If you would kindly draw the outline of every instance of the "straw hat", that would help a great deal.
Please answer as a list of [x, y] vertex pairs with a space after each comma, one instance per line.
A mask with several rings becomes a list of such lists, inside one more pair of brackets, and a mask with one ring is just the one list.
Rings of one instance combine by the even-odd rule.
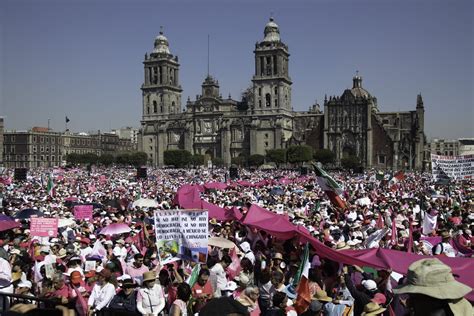
[[62, 248], [61, 248], [58, 253], [58, 256], [57, 257], [61, 259], [67, 256], [67, 252], [66, 249]]
[[336, 249], [337, 250], [342, 250], [351, 249], [349, 245], [346, 244], [346, 242], [342, 241], [338, 243], [337, 242]]
[[378, 315], [382, 313], [387, 309], [380, 306], [380, 305], [374, 302], [370, 302], [364, 306], [364, 312], [360, 315], [365, 316]]
[[156, 273], [153, 271], [149, 271], [144, 273], [143, 274], [143, 282], [151, 281], [155, 281], [157, 277], [156, 278]]
[[319, 301], [326, 302], [332, 302], [332, 298], [328, 296], [326, 291], [324, 290], [317, 290], [313, 298]]
[[434, 258], [432, 259], [422, 259], [411, 264], [408, 269], [407, 280], [405, 284], [398, 287], [392, 291], [396, 294], [414, 293], [426, 295], [438, 299], [459, 299], [463, 297], [471, 291], [471, 288], [455, 280], [450, 267], [442, 263], [439, 259]]
[[274, 259], [280, 260], [284, 260], [282, 254], [277, 252], [278, 253], [275, 253], [272, 259], [276, 260]]

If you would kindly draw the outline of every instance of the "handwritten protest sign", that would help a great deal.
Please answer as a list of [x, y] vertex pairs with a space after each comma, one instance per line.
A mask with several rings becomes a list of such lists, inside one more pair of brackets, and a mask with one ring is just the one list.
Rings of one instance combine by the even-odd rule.
[[463, 180], [472, 179], [474, 176], [474, 155], [454, 156], [445, 156], [435, 155], [431, 154], [432, 169], [432, 173], [434, 181], [447, 180]]
[[74, 217], [77, 219], [92, 219], [93, 207], [92, 205], [77, 205], [75, 206], [74, 207]]
[[154, 212], [155, 222], [155, 227], [158, 253], [161, 264], [166, 264], [180, 259], [191, 260], [197, 262], [205, 263], [207, 258], [208, 234], [208, 210], [158, 210]]
[[35, 217], [31, 217], [30, 228], [30, 233], [32, 236], [47, 237], [56, 237], [58, 232], [58, 218], [47, 218]]

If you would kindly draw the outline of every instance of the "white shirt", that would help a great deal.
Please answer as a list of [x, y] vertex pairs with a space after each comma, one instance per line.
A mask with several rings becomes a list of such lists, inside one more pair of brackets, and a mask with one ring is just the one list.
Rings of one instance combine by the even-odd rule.
[[156, 283], [151, 289], [146, 288], [142, 288], [138, 290], [137, 299], [137, 308], [139, 312], [143, 315], [151, 314], [156, 316], [162, 311], [165, 306], [165, 299], [163, 291], [161, 285]]
[[442, 242], [444, 243], [439, 244], [435, 246], [434, 254], [437, 255], [444, 254], [448, 257], [456, 257], [456, 250], [448, 243]]
[[105, 284], [102, 288], [102, 286], [98, 284], [94, 285], [90, 296], [88, 300], [88, 305], [91, 306], [95, 306], [96, 311], [97, 310], [101, 310], [102, 308], [107, 307], [115, 295], [116, 294], [114, 285], [110, 283]]
[[227, 281], [226, 275], [225, 271], [222, 266], [221, 263], [217, 263], [210, 269], [216, 274], [217, 280], [217, 289], [220, 289], [221, 291], [226, 287]]
[[113, 249], [113, 253], [118, 259], [122, 259], [125, 260], [127, 255], [127, 249], [125, 247], [121, 247], [117, 246]]

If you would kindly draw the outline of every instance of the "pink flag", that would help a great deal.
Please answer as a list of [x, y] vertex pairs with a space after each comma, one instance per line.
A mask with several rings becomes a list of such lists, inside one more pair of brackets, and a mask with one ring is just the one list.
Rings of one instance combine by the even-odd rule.
[[77, 296], [76, 306], [76, 310], [77, 310], [79, 316], [85, 316], [87, 315], [88, 305], [85, 299], [82, 295], [78, 288], [76, 286], [72, 285], [73, 288]]
[[227, 274], [228, 274], [230, 280], [233, 280], [240, 272], [241, 271], [240, 260], [237, 254], [235, 247], [231, 250], [230, 254], [231, 260], [232, 258], [232, 263], [228, 266], [227, 270]]
[[396, 225], [395, 218], [394, 216], [392, 220], [392, 225], [391, 240], [391, 244], [392, 246], [397, 244], [397, 238], [398, 240], [397, 231]]
[[379, 216], [376, 223], [376, 228], [381, 229], [385, 227], [384, 218], [383, 219], [383, 214], [379, 214]]

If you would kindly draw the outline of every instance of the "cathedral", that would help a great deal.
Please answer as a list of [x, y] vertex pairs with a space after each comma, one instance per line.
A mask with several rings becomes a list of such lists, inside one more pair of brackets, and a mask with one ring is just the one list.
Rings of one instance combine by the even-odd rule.
[[202, 93], [192, 102], [188, 97], [183, 110], [181, 99], [182, 89], [179, 82], [179, 59], [170, 52], [168, 40], [161, 31], [155, 40], [153, 52], [144, 56], [144, 82], [141, 88], [142, 92], [141, 149], [148, 155], [151, 166], [164, 166], [164, 154], [165, 150], [184, 149], [194, 154], [204, 155], [206, 161], [219, 157], [228, 167], [234, 158], [256, 154], [265, 155], [267, 150], [285, 148], [294, 145], [306, 144], [316, 149], [328, 149], [335, 153], [337, 162], [346, 157], [357, 156], [365, 168], [392, 169], [423, 169], [425, 140], [424, 131], [424, 107], [421, 95], [416, 96], [416, 110], [401, 112], [379, 112], [376, 98], [363, 88], [361, 75], [354, 75], [352, 89], [347, 89], [339, 96], [325, 97], [323, 110], [318, 103], [310, 107], [308, 111], [293, 111], [291, 96], [292, 83], [288, 70], [290, 56], [288, 47], [280, 38], [279, 27], [271, 17], [264, 30], [264, 38], [254, 46], [255, 72], [252, 78], [252, 87], [246, 91], [242, 100], [223, 98], [219, 90], [219, 82], [209, 75], [202, 82]]

